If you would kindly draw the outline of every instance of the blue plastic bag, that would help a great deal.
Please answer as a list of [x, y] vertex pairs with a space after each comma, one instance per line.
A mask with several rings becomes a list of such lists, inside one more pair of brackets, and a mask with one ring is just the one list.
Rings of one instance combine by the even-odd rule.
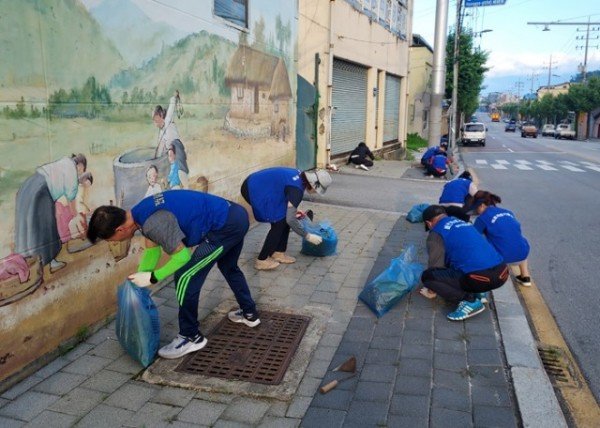
[[423, 213], [426, 208], [430, 206], [430, 204], [426, 204], [424, 203], [422, 204], [417, 204], [413, 206], [407, 215], [407, 220], [412, 223], [418, 223], [423, 222]]
[[324, 239], [321, 244], [317, 245], [312, 244], [305, 239], [303, 239], [302, 244], [301, 253], [310, 256], [323, 257], [333, 255], [336, 253], [338, 238], [335, 231], [329, 222], [325, 221], [314, 223], [305, 218], [302, 222], [305, 230], [309, 233], [315, 234], [320, 236]]
[[116, 334], [122, 347], [126, 350], [129, 355], [145, 367], [149, 366], [154, 360], [159, 347], [160, 325], [158, 311], [151, 297], [148, 289], [137, 287], [128, 280], [118, 288], [117, 296], [118, 306], [116, 320]]
[[416, 253], [414, 245], [410, 244], [401, 252], [399, 257], [393, 259], [387, 269], [384, 271], [371, 282], [367, 284], [358, 297], [375, 313], [378, 318], [382, 316], [387, 312], [419, 283], [420, 277], [423, 271], [423, 264], [414, 261]]

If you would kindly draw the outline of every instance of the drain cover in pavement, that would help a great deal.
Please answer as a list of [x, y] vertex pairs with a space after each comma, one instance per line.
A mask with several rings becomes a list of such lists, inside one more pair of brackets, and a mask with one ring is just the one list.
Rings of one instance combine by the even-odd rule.
[[229, 321], [226, 315], [208, 335], [208, 345], [200, 351], [190, 354], [178, 365], [175, 371], [184, 373], [259, 383], [263, 384], [276, 385], [281, 382], [308, 325], [310, 318], [306, 316], [262, 311], [260, 314], [261, 324], [253, 329], [241, 324], [237, 324]]

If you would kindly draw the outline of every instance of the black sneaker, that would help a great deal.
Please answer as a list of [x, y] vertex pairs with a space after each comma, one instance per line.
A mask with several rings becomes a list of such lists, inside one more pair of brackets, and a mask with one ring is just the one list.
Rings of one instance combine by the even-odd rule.
[[525, 286], [532, 286], [531, 279], [528, 275], [527, 277], [519, 275], [515, 277], [515, 278], [520, 285]]
[[237, 309], [239, 310], [228, 312], [228, 319], [233, 322], [238, 323], [242, 323], [250, 327], [255, 327], [259, 325], [260, 321], [258, 312], [252, 313], [243, 313], [242, 309]]
[[309, 219], [312, 223], [314, 215], [313, 211], [309, 209], [309, 210], [306, 211], [305, 214]]

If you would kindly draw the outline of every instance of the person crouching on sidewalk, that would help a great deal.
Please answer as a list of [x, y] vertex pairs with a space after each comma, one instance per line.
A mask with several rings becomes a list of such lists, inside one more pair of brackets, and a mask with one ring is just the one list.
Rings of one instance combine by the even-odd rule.
[[369, 167], [373, 167], [373, 162], [375, 158], [373, 154], [364, 142], [360, 142], [356, 148], [351, 152], [348, 159], [347, 164], [351, 163], [355, 165], [355, 168], [360, 168], [366, 171], [369, 171]]
[[445, 208], [439, 205], [431, 205], [423, 213], [423, 218], [425, 225], [425, 230], [429, 232], [426, 243], [429, 258], [428, 267], [422, 274], [421, 278], [424, 288], [438, 294], [443, 298], [458, 305], [455, 311], [447, 315], [448, 320], [457, 321], [464, 320], [484, 311], [485, 307], [480, 299], [482, 294], [502, 286], [507, 280], [509, 275], [508, 268], [500, 255], [488, 241], [477, 231], [473, 225], [446, 214]]
[[[132, 238], [136, 230], [141, 230], [142, 235], [146, 238], [137, 273], [130, 274], [128, 279], [138, 287], [147, 287], [173, 274], [179, 306], [179, 334], [171, 343], [159, 349], [158, 354], [163, 358], [174, 359], [199, 350], [207, 344], [207, 340], [199, 330], [198, 313], [199, 297], [202, 286], [211, 268], [216, 264], [226, 280], [240, 306], [240, 310], [229, 312], [228, 317], [230, 321], [252, 327], [258, 326], [260, 321], [256, 306], [243, 273], [238, 266], [238, 261], [249, 226], [248, 214], [242, 206], [214, 195], [190, 190], [171, 190], [146, 197], [129, 211], [113, 206], [102, 206], [96, 209], [91, 218], [87, 234], [88, 239], [93, 243], [99, 238], [108, 241], [126, 241]], [[170, 257], [169, 261], [157, 269], [163, 249]], [[189, 248], [196, 247], [193, 253]]]
[[485, 235], [490, 242], [504, 259], [507, 264], [519, 266], [520, 274], [516, 276], [517, 282], [524, 286], [531, 286], [531, 282], [527, 259], [530, 250], [530, 246], [527, 240], [522, 234], [521, 227], [513, 212], [496, 206], [497, 203], [501, 203], [501, 198], [498, 196], [489, 192], [480, 190], [475, 194], [473, 203], [470, 211], [475, 213], [479, 216], [475, 221], [474, 225], [477, 230]]
[[289, 264], [294, 263], [296, 259], [285, 254], [290, 228], [296, 233], [312, 244], [319, 245], [322, 241], [322, 237], [305, 231], [301, 222], [296, 216], [298, 206], [302, 200], [305, 191], [323, 194], [332, 181], [331, 177], [326, 170], [313, 170], [301, 171], [295, 168], [283, 167], [274, 167], [255, 172], [248, 176], [241, 186], [241, 195], [251, 205], [255, 219], [260, 222], [269, 222], [271, 226], [254, 267], [259, 270], [271, 270], [277, 268], [280, 263]]

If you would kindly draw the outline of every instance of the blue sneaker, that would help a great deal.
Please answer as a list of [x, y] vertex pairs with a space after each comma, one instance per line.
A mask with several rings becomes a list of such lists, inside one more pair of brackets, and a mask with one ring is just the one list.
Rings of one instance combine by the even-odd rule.
[[475, 297], [483, 303], [485, 303], [483, 304], [489, 303], [489, 299], [487, 291], [483, 293], [475, 293]]
[[466, 301], [461, 301], [455, 311], [447, 315], [447, 319], [454, 321], [461, 321], [476, 315], [484, 311], [485, 307], [480, 300], [476, 300], [472, 302]]

